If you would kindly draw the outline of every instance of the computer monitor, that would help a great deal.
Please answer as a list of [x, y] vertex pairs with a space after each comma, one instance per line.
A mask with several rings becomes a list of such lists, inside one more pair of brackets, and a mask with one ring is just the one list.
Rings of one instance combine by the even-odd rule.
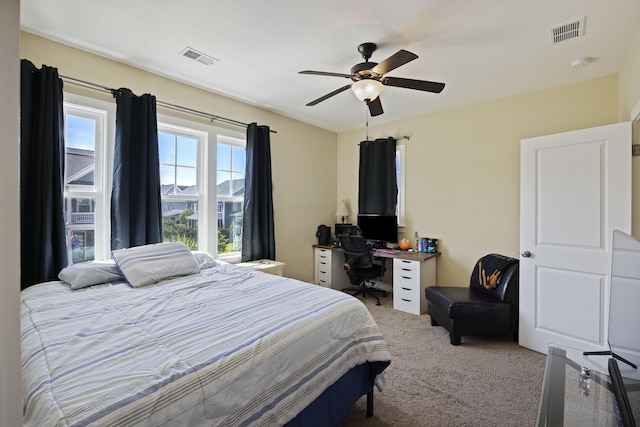
[[366, 240], [383, 243], [398, 243], [398, 231], [397, 216], [393, 215], [369, 214], [358, 214], [358, 227], [360, 228], [362, 235]]

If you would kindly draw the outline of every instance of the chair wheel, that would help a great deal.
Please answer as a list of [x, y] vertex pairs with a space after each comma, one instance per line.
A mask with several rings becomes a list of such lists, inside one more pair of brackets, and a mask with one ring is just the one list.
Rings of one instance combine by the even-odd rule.
[[381, 304], [379, 300], [376, 302], [376, 306], [381, 306]]

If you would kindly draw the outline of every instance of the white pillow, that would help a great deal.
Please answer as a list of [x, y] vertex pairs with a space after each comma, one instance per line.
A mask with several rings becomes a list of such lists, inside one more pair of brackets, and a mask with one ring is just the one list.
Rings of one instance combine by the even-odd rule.
[[200, 269], [204, 269], [213, 267], [219, 264], [209, 253], [202, 251], [192, 251], [193, 254], [198, 264]]
[[113, 260], [106, 261], [89, 261], [70, 265], [61, 270], [58, 276], [59, 279], [67, 283], [75, 290], [94, 285], [123, 280], [123, 276]]
[[112, 256], [125, 279], [132, 287], [140, 287], [159, 282], [165, 279], [198, 273], [200, 268], [194, 256], [185, 244], [181, 242], [169, 242], [165, 243], [152, 244], [112, 251]]

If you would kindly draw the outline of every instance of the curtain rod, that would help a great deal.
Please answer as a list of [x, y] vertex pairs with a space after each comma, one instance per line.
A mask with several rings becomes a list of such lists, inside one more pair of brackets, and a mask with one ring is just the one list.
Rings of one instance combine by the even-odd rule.
[[[219, 121], [224, 123], [247, 128], [248, 124], [235, 120], [212, 114], [189, 108], [157, 100], [156, 101], [156, 105], [166, 108], [202, 117], [207, 118], [212, 122], [215, 121]], [[116, 93], [118, 89], [109, 88], [109, 87], [66, 76], [60, 75], [58, 76], [64, 81], [72, 84], [90, 89], [97, 90], [109, 93]], [[278, 132], [270, 128], [270, 132], [276, 133]]]
[[[393, 137], [393, 139], [397, 142], [401, 140], [407, 139], [405, 140], [410, 140], [410, 137], [408, 136], [401, 136], [399, 137]], [[374, 141], [370, 141], [366, 140], [368, 141], [362, 141], [365, 142], [376, 142]], [[380, 139], [384, 139], [386, 138], [382, 138]]]

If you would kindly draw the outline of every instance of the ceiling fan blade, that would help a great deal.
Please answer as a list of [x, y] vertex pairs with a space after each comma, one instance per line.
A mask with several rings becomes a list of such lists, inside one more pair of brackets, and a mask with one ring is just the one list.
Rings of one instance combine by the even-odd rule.
[[380, 75], [385, 74], [419, 57], [415, 54], [405, 50], [400, 50], [389, 57], [376, 65], [370, 70]]
[[351, 78], [350, 74], [339, 73], [327, 72], [320, 71], [304, 70], [305, 71], [300, 71], [299, 74], [319, 75], [324, 76], [333, 76], [338, 77]]
[[350, 88], [352, 84], [349, 84], [345, 86], [331, 92], [321, 97], [306, 104], [306, 106], [313, 106], [329, 98], [346, 90]]
[[436, 82], [393, 77], [386, 77], [380, 80], [385, 85], [418, 90], [430, 92], [439, 93], [445, 88], [445, 84]]
[[380, 97], [378, 96], [372, 101], [367, 102], [369, 109], [371, 117], [380, 115], [384, 112], [381, 104]]

